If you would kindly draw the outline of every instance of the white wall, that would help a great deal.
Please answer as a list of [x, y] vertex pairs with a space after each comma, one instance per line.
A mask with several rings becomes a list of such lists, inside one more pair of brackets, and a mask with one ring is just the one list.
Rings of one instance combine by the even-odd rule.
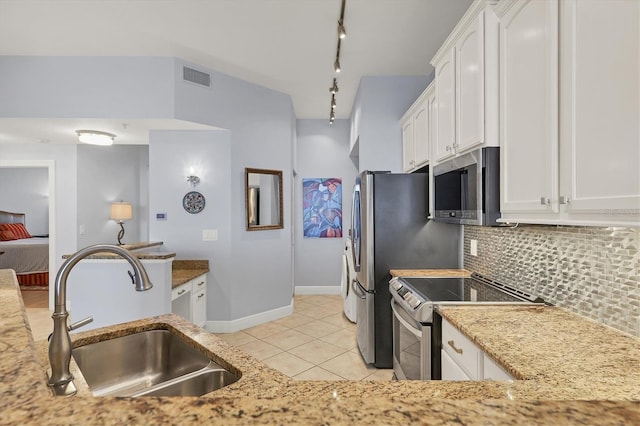
[[48, 168], [21, 168], [0, 168], [0, 210], [26, 214], [25, 220], [27, 229], [31, 235], [43, 235], [48, 234], [49, 203], [48, 184]]
[[388, 170], [392, 172], [402, 172], [402, 139], [400, 121], [401, 117], [427, 86], [433, 76], [364, 76], [361, 80], [352, 110], [351, 117], [354, 122], [354, 132], [359, 141], [358, 152], [351, 153], [358, 156], [358, 166], [360, 171], [369, 170]]
[[[351, 194], [357, 171], [348, 157], [350, 125], [348, 120], [336, 120], [332, 126], [326, 119], [318, 120], [305, 119], [297, 121], [297, 175], [295, 181], [295, 287], [315, 287], [340, 286], [342, 258], [344, 242], [349, 230], [352, 204]], [[344, 238], [304, 238], [302, 220], [302, 178], [328, 178], [337, 177], [342, 179], [342, 202]]]
[[[145, 226], [149, 223], [145, 215], [148, 215], [147, 200], [148, 189], [142, 185], [147, 183], [147, 179], [140, 176], [148, 175], [148, 146], [132, 145], [115, 145], [107, 147], [101, 146], [79, 145], [77, 149], [78, 157], [78, 216], [78, 247], [85, 247], [89, 245], [100, 243], [116, 244], [120, 227], [116, 221], [110, 220], [110, 203], [120, 201], [131, 202], [133, 209], [133, 219], [124, 223], [125, 235], [122, 241], [126, 244], [142, 241], [140, 221], [143, 217]], [[84, 227], [84, 235], [80, 232]]]

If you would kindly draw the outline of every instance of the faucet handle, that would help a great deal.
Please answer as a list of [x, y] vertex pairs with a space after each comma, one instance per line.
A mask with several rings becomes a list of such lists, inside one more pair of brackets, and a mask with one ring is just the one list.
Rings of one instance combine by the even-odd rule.
[[127, 272], [131, 279], [133, 285], [135, 285], [135, 274], [133, 273], [129, 270]]
[[[92, 318], [91, 316], [71, 324], [67, 326], [67, 330], [70, 331], [77, 329], [94, 321], [93, 316]], [[52, 333], [48, 336], [47, 340], [50, 341], [53, 335], [53, 333]]]

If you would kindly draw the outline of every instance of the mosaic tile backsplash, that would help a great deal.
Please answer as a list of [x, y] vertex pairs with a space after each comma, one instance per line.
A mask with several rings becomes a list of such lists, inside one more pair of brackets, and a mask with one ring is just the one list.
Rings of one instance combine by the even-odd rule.
[[[515, 228], [464, 226], [464, 265], [467, 269], [541, 297], [552, 304], [563, 307], [627, 333], [640, 337], [640, 228], [627, 228], [521, 225]], [[470, 242], [473, 238], [478, 241], [478, 257], [470, 256]]]

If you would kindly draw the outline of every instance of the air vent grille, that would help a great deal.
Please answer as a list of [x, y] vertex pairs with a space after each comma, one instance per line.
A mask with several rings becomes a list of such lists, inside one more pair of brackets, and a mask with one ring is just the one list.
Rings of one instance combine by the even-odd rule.
[[183, 69], [183, 80], [191, 82], [202, 86], [209, 87], [211, 86], [211, 78], [210, 74], [206, 73], [184, 66]]

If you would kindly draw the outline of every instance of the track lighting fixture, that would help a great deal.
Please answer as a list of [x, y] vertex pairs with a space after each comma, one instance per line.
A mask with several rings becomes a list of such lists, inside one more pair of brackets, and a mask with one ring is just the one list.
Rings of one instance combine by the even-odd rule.
[[338, 35], [340, 39], [344, 39], [346, 36], [346, 31], [342, 21], [338, 21]]
[[[334, 65], [334, 69], [335, 73], [339, 73], [342, 71], [340, 61], [341, 42], [346, 36], [346, 30], [344, 24], [344, 16], [345, 12], [346, 0], [342, 0], [337, 32], [338, 36], [336, 54]], [[329, 90], [332, 95], [331, 100], [329, 121], [332, 125], [335, 119], [336, 100], [335, 98], [338, 91], [337, 79], [333, 77], [333, 83]]]
[[333, 95], [335, 95], [339, 90], [339, 89], [337, 85], [337, 80], [335, 77], [333, 80], [333, 84], [329, 89], [330, 93]]

